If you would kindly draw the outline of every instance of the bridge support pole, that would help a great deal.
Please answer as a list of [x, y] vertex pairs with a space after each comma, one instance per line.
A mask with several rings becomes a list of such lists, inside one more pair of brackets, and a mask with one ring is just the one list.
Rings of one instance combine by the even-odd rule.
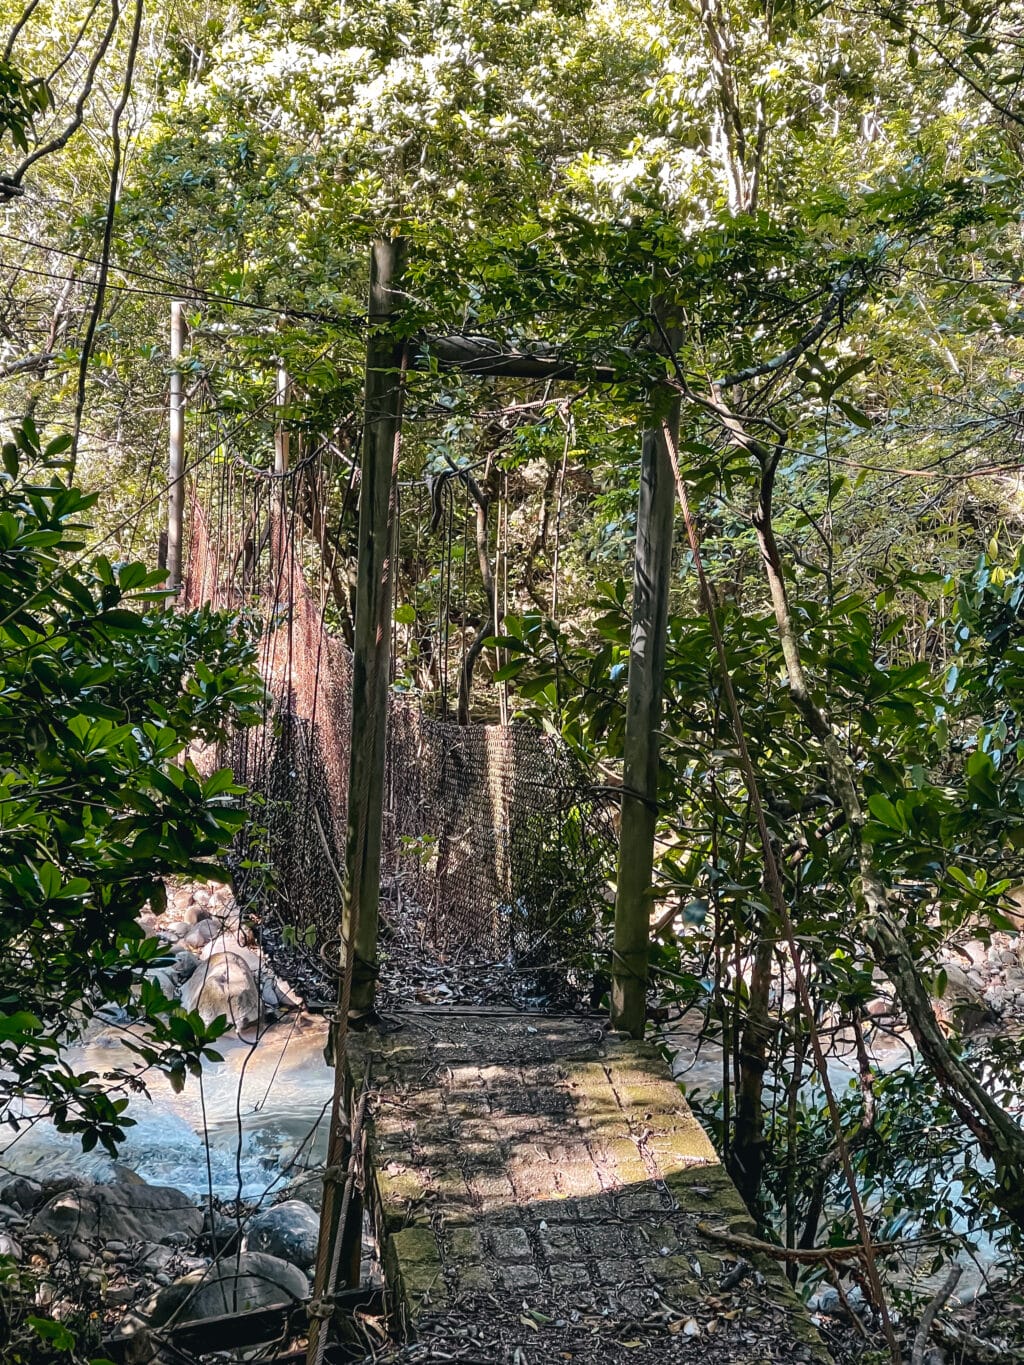
[[[621, 811], [612, 972], [611, 1015], [613, 1026], [639, 1039], [645, 1027], [651, 908], [650, 896], [657, 814], [659, 762], [658, 732], [661, 718], [675, 498], [672, 464], [661, 425], [644, 431], [636, 538]], [[669, 418], [671, 431], [678, 430], [679, 402], [674, 401]]]
[[167, 571], [166, 586], [175, 595], [166, 598], [166, 605], [172, 608], [182, 585], [184, 510], [185, 485], [184, 480], [184, 418], [185, 404], [181, 368], [185, 331], [183, 305], [180, 301], [172, 301], [170, 316], [170, 360], [168, 422], [169, 433], [168, 508], [165, 561]]
[[398, 239], [376, 241], [372, 247], [365, 391], [365, 411], [359, 506], [357, 578], [355, 597], [351, 754], [350, 758], [343, 933], [345, 943], [354, 942], [350, 1009], [364, 1011], [372, 1008], [376, 985], [381, 851], [394, 572], [393, 538], [406, 348], [387, 326], [398, 310], [405, 245]]

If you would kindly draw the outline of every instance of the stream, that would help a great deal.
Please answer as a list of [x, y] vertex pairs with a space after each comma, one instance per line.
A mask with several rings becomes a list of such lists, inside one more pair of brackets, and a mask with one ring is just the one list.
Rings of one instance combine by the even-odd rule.
[[[151, 1184], [172, 1186], [194, 1197], [205, 1197], [210, 1189], [220, 1199], [256, 1201], [322, 1159], [326, 1144], [327, 1118], [322, 1111], [331, 1094], [332, 1079], [323, 1057], [327, 1026], [323, 1019], [304, 1014], [287, 1017], [265, 1028], [256, 1044], [226, 1034], [215, 1046], [224, 1061], [204, 1064], [202, 1082], [190, 1076], [179, 1094], [161, 1074], [149, 1078], [149, 1095], [133, 1095], [127, 1113], [134, 1120], [116, 1161]], [[115, 1173], [115, 1161], [102, 1151], [83, 1153], [78, 1138], [58, 1133], [49, 1122], [24, 1123], [19, 1133], [0, 1138], [0, 1170], [35, 1177], [68, 1171], [91, 1180], [105, 1181]], [[111, 1028], [66, 1054], [71, 1066], [103, 1073], [133, 1059]]]

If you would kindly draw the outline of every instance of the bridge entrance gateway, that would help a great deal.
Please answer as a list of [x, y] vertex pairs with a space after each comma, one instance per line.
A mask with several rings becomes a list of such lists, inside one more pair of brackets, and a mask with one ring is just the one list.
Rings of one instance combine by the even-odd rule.
[[[264, 724], [237, 738], [230, 761], [253, 795], [236, 868], [236, 888], [308, 1003], [330, 1012], [334, 1072], [320, 1240], [309, 1319], [308, 1365], [334, 1359], [331, 1318], [357, 1283], [364, 1205], [380, 1245], [394, 1343], [372, 1359], [526, 1365], [560, 1361], [827, 1362], [828, 1354], [773, 1256], [757, 1246], [755, 1226], [660, 1054], [644, 1041], [651, 875], [658, 788], [657, 746], [675, 499], [672, 459], [679, 406], [670, 404], [643, 435], [621, 819], [616, 842], [602, 797], [559, 742], [518, 726], [471, 726], [429, 716], [390, 689], [400, 430], [406, 375], [417, 357], [400, 332], [402, 243], [377, 242], [372, 257], [354, 624], [352, 650], [324, 628], [325, 586], [318, 600], [303, 571], [301, 544], [318, 552], [326, 584], [335, 570], [315, 478], [331, 449], [277, 439], [273, 475], [232, 471], [230, 485], [193, 486], [183, 602], [265, 606], [261, 662], [269, 691]], [[572, 376], [572, 366], [539, 351], [509, 352], [478, 338], [429, 338], [419, 344], [439, 366], [467, 373], [557, 379]], [[377, 986], [383, 958], [415, 950], [416, 938], [473, 964], [410, 1002], [394, 975]], [[611, 1019], [583, 1008], [604, 883], [617, 884], [611, 963]], [[171, 480], [184, 478], [180, 421]], [[290, 381], [278, 373], [275, 388], [284, 417]]]

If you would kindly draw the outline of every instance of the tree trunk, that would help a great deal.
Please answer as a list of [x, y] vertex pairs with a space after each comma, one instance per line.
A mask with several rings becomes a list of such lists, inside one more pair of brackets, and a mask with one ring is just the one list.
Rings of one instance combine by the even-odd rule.
[[755, 950], [748, 994], [748, 1010], [740, 1038], [734, 1133], [728, 1160], [729, 1172], [748, 1206], [752, 1206], [760, 1189], [765, 1153], [763, 1093], [763, 1079], [767, 1066], [768, 1051], [773, 1031], [769, 1011], [774, 939], [763, 925]]

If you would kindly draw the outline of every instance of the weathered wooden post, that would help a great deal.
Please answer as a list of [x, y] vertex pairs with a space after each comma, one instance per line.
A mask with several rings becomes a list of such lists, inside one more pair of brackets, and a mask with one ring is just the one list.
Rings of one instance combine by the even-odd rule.
[[176, 596], [166, 598], [167, 607], [172, 606], [181, 587], [182, 569], [184, 506], [184, 397], [180, 364], [184, 346], [184, 327], [183, 304], [179, 301], [172, 301], [170, 321], [170, 361], [168, 421], [169, 430], [168, 513], [166, 539], [166, 585]]
[[279, 363], [276, 374], [275, 401], [275, 474], [282, 478], [289, 471], [290, 437], [284, 421], [284, 413], [291, 398], [291, 385], [289, 373], [283, 363]]
[[376, 241], [372, 247], [365, 391], [365, 413], [361, 471], [354, 633], [353, 681], [343, 933], [346, 944], [355, 935], [350, 1008], [361, 1012], [372, 1008], [376, 985], [381, 851], [394, 572], [392, 543], [406, 345], [386, 327], [397, 311], [404, 261], [404, 241], [397, 239]]
[[351, 1096], [340, 1045], [347, 1028], [348, 1011], [372, 1009], [376, 985], [381, 851], [393, 585], [393, 533], [406, 348], [387, 327], [397, 310], [404, 259], [403, 240], [376, 240], [371, 252], [355, 611], [346, 857], [342, 899], [342, 967], [333, 1037], [335, 1073], [307, 1355], [308, 1365], [323, 1365], [332, 1292], [341, 1273], [350, 1282], [358, 1281], [362, 1204], [352, 1182], [344, 1177], [343, 1164], [351, 1157], [352, 1129], [344, 1114]]
[[[651, 908], [650, 893], [657, 814], [659, 759], [658, 731], [660, 723], [666, 651], [666, 634], [673, 534], [675, 491], [671, 459], [661, 425], [644, 431], [636, 536], [620, 830], [612, 973], [611, 1016], [614, 1027], [641, 1038], [645, 1027]], [[668, 421], [673, 433], [678, 429], [679, 403], [673, 402]]]

